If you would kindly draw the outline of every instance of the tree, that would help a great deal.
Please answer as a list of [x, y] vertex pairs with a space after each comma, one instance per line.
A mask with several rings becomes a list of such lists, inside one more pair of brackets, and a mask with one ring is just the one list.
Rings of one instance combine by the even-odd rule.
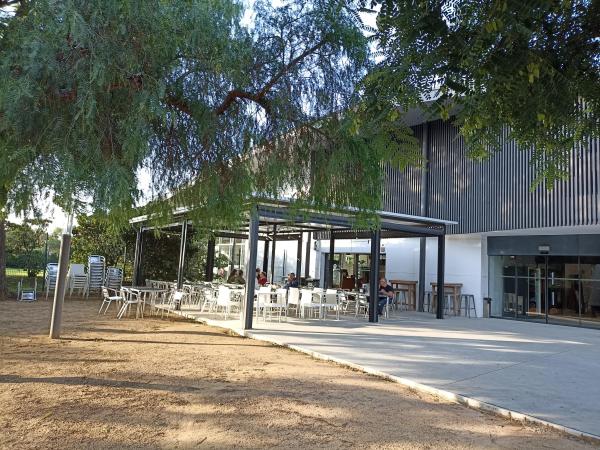
[[77, 219], [77, 225], [73, 230], [73, 235], [71, 251], [71, 260], [76, 263], [87, 264], [89, 255], [99, 255], [104, 256], [107, 267], [112, 266], [121, 266], [125, 263], [124, 259], [124, 252], [125, 248], [133, 249], [135, 241], [135, 233], [130, 229], [122, 229], [117, 227], [105, 218], [105, 216], [95, 215], [80, 215]]
[[7, 265], [14, 267], [23, 268], [27, 270], [28, 277], [35, 277], [43, 268], [45, 260], [45, 256], [44, 249], [47, 237], [47, 229], [48, 221], [40, 219], [26, 219], [21, 223], [8, 223], [6, 233], [6, 245]]
[[243, 203], [261, 195], [280, 196], [293, 191], [297, 200], [317, 205], [353, 206], [372, 211], [380, 206], [381, 160], [403, 161], [404, 149], [414, 150], [414, 141], [390, 138], [354, 111], [360, 111], [356, 87], [371, 66], [369, 46], [353, 0], [290, 0], [275, 8], [268, 1], [256, 0], [251, 9], [236, 0], [106, 0], [101, 2], [85, 0], [33, 0], [18, 3], [17, 16], [7, 21], [0, 43], [0, 182], [17, 210], [25, 207], [36, 194], [52, 192], [54, 201], [69, 211], [77, 208], [79, 199], [91, 199], [94, 210], [110, 213], [111, 220], [126, 219], [139, 198], [138, 173], [144, 167], [152, 174], [149, 189], [157, 199], [169, 195], [169, 201], [152, 202], [148, 210], [166, 218], [175, 205], [191, 206], [195, 222], [212, 229], [239, 222]]
[[598, 26], [600, 15], [600, 2], [585, 0], [539, 0], [535, 1], [499, 0], [472, 1], [468, 0], [374, 0], [367, 3], [378, 8], [377, 21], [381, 56], [383, 60], [371, 74], [367, 83], [372, 94], [391, 104], [406, 107], [417, 105], [428, 109], [439, 117], [448, 118], [453, 115], [462, 135], [476, 157], [483, 157], [496, 149], [507, 126], [510, 135], [522, 148], [534, 150], [534, 162], [540, 166], [540, 178], [551, 182], [568, 174], [568, 156], [578, 147], [586, 148], [590, 138], [599, 136], [600, 98], [600, 37]]
[[0, 212], [1, 216], [0, 217], [0, 301], [6, 299], [7, 293], [6, 265], [6, 253], [5, 249], [6, 243], [6, 237], [5, 220], [1, 211]]

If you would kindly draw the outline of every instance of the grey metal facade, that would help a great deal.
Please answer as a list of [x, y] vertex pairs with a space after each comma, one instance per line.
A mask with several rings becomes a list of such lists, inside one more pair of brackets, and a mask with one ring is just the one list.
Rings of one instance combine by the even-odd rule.
[[[485, 161], [478, 162], [468, 158], [466, 147], [455, 126], [448, 122], [437, 120], [429, 123], [428, 130], [429, 175], [428, 180], [427, 217], [458, 221], [457, 225], [448, 226], [448, 234], [458, 234], [517, 229], [600, 224], [600, 140], [591, 141], [588, 146], [572, 153], [571, 160], [571, 176], [568, 180], [559, 182], [550, 190], [543, 183], [533, 190], [531, 188], [537, 175], [536, 167], [530, 164], [530, 153], [518, 149], [515, 143], [507, 138], [501, 150]], [[420, 215], [422, 168], [410, 167], [403, 171], [387, 167], [385, 173], [384, 203], [382, 208], [386, 211]], [[419, 125], [414, 128], [416, 136], [422, 141], [425, 126]]]

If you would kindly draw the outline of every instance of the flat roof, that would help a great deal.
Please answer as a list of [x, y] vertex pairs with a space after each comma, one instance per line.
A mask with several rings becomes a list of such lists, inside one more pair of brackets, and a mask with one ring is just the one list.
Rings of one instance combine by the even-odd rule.
[[[275, 238], [279, 240], [297, 240], [301, 232], [333, 233], [334, 238], [341, 239], [370, 238], [373, 231], [360, 229], [358, 220], [359, 210], [354, 208], [341, 208], [337, 210], [322, 211], [310, 208], [302, 208], [294, 205], [288, 200], [263, 199], [254, 204], [249, 204], [247, 211], [243, 213], [247, 217], [237, 229], [229, 230], [211, 230], [216, 236], [243, 238], [247, 237], [249, 226], [250, 207], [255, 207], [259, 218], [259, 238], [263, 240], [271, 240]], [[458, 222], [447, 220], [404, 214], [381, 211], [374, 211], [380, 222], [381, 238], [441, 236], [445, 234], [447, 225], [454, 225]], [[184, 221], [192, 210], [182, 207], [174, 210], [172, 215], [175, 222], [157, 228], [168, 228], [178, 226]], [[130, 224], [140, 225], [142, 229], [153, 229], [157, 227], [146, 225], [150, 218], [146, 214], [131, 219]]]

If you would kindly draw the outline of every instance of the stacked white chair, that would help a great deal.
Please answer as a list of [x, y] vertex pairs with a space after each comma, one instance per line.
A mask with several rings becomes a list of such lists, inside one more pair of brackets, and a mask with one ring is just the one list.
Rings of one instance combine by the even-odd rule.
[[103, 256], [95, 255], [90, 255], [88, 259], [88, 284], [87, 295], [93, 291], [100, 291], [104, 283], [105, 271], [105, 259]]
[[104, 285], [108, 288], [118, 290], [121, 288], [123, 279], [123, 272], [121, 268], [113, 267], [108, 267], [106, 270], [105, 281]]
[[58, 263], [48, 263], [46, 269], [45, 284], [46, 296], [46, 300], [48, 297], [50, 292], [54, 292], [56, 286], [58, 271]]
[[85, 272], [85, 268], [84, 264], [71, 264], [69, 270], [68, 276], [69, 296], [72, 296], [74, 290], [79, 292], [81, 295], [85, 295], [87, 291], [87, 275]]

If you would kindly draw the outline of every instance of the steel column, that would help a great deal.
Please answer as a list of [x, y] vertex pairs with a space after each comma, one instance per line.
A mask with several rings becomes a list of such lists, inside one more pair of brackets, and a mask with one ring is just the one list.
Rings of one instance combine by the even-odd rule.
[[234, 237], [232, 240], [232, 241], [231, 251], [230, 256], [229, 272], [230, 276], [233, 271], [235, 263], [235, 256], [236, 242]]
[[310, 268], [310, 249], [312, 237], [312, 233], [308, 231], [307, 236], [307, 238], [305, 252], [305, 268], [304, 270], [305, 274], [305, 278], [309, 278]]
[[266, 240], [264, 244], [263, 258], [262, 271], [266, 273], [268, 272], [269, 264], [268, 266], [269, 258], [269, 247], [270, 241]]
[[333, 231], [330, 232], [329, 249], [329, 255], [328, 264], [326, 268], [326, 283], [324, 283], [324, 287], [329, 288], [333, 288], [333, 261], [335, 249], [335, 237]]
[[438, 249], [437, 276], [437, 302], [436, 319], [444, 319], [444, 292], [445, 258], [445, 236], [438, 236]]
[[[429, 211], [429, 178], [430, 166], [429, 162], [430, 156], [430, 151], [429, 122], [423, 123], [422, 146], [422, 153], [423, 165], [421, 171], [420, 200], [420, 215], [427, 218]], [[422, 312], [424, 309], [425, 285], [426, 281], [426, 238], [421, 236], [420, 241], [419, 266], [418, 296], [417, 301], [417, 310]]]
[[371, 243], [371, 256], [369, 287], [369, 322], [378, 322], [377, 306], [378, 302], [378, 286], [379, 272], [380, 246], [381, 234], [379, 229], [372, 232]]
[[205, 275], [206, 281], [212, 281], [214, 274], [213, 274], [215, 254], [215, 241], [214, 237], [210, 237], [208, 241], [207, 250], [207, 255], [205, 269]]
[[275, 263], [276, 240], [277, 226], [277, 225], [273, 225], [273, 238], [271, 252], [271, 262], [270, 260], [271, 266], [270, 283], [272, 284], [274, 283]]
[[177, 273], [177, 289], [181, 289], [183, 284], [184, 269], [185, 261], [185, 254], [186, 250], [187, 238], [188, 220], [184, 219], [181, 226], [180, 245], [178, 266]]
[[[257, 250], [259, 230], [259, 218], [256, 210], [253, 210], [250, 219], [246, 253], [247, 257], [247, 267], [256, 267], [257, 261]], [[244, 330], [252, 329], [253, 323], [253, 312], [254, 296], [256, 284], [256, 276], [251, 276], [249, 272], [246, 277], [246, 289], [243, 313]]]
[[297, 243], [296, 268], [295, 273], [298, 281], [299, 283], [301, 278], [302, 256], [302, 246], [303, 242], [302, 237], [302, 233], [301, 233]]
[[141, 228], [139, 228], [136, 233], [136, 240], [134, 252], [134, 260], [132, 278], [132, 285], [137, 287], [140, 273], [141, 265], [141, 256], [142, 248], [143, 232]]
[[426, 281], [426, 238], [422, 237], [419, 241], [419, 268], [418, 291], [417, 306], [417, 310], [423, 312], [424, 310], [425, 285]]

